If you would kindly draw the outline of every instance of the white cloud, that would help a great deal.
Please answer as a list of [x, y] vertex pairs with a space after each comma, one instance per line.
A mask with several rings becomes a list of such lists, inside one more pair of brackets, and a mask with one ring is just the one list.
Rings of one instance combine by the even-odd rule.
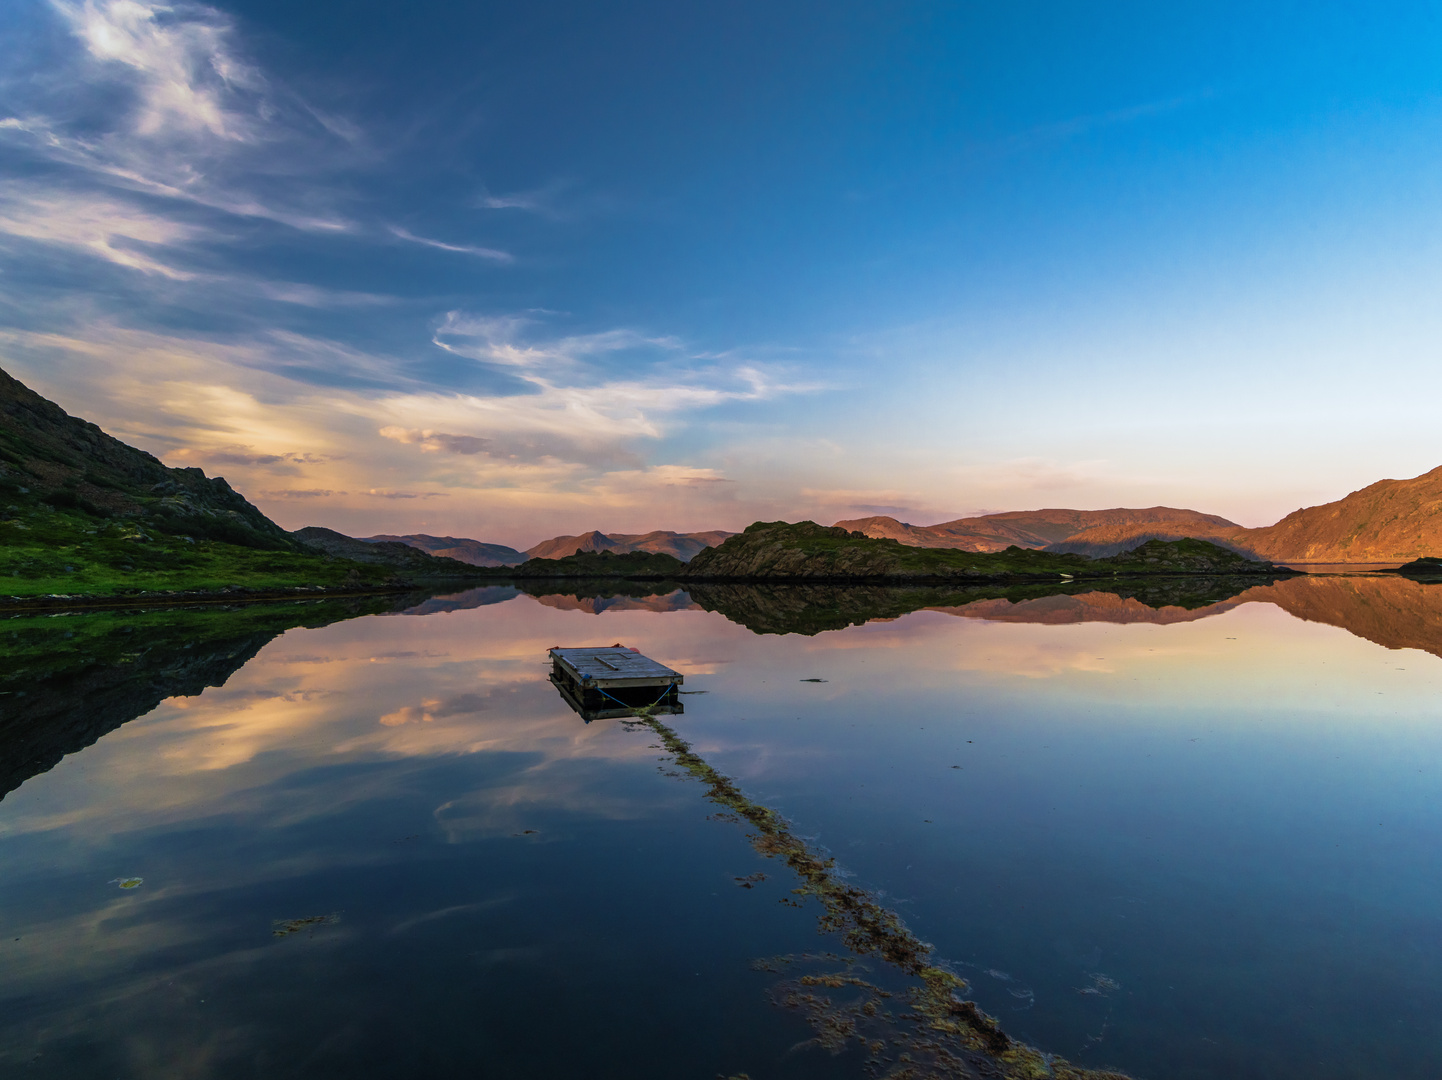
[[[267, 174], [304, 172], [313, 178], [340, 159], [332, 149], [357, 142], [358, 134], [341, 120], [325, 116], [284, 89], [273, 86], [235, 51], [229, 18], [214, 9], [198, 5], [166, 5], [129, 0], [51, 0], [84, 52], [49, 80], [28, 79], [25, 84], [29, 111], [0, 120], [0, 133], [12, 148], [71, 171], [69, 186], [99, 185], [111, 200], [133, 191], [186, 202], [243, 217], [268, 219], [301, 230], [329, 233], [352, 231], [355, 225], [326, 207], [316, 209], [317, 189], [313, 183], [295, 184], [283, 195], [259, 193]], [[105, 91], [109, 116], [89, 116], [82, 124], [55, 118], [71, 113], [77, 83]]]
[[258, 91], [264, 87], [259, 73], [239, 60], [228, 47], [230, 25], [217, 10], [198, 6], [175, 7], [129, 0], [86, 0], [81, 4], [52, 0], [53, 5], [67, 20], [94, 60], [123, 67], [131, 73], [139, 105], [133, 123], [138, 134], [152, 136], [170, 132], [205, 133], [221, 139], [247, 141], [254, 138], [254, 109], [248, 113], [235, 107], [239, 91]]
[[258, 280], [254, 286], [257, 292], [268, 299], [300, 306], [315, 308], [360, 307], [389, 305], [395, 302], [394, 298], [378, 294], [322, 288], [301, 283]]
[[445, 251], [471, 255], [505, 263], [514, 262], [514, 256], [502, 250], [483, 247], [453, 244], [418, 236], [399, 226], [390, 226], [388, 231], [402, 240]]
[[528, 315], [486, 316], [450, 311], [434, 333], [432, 343], [451, 353], [473, 359], [514, 368], [560, 368], [573, 366], [584, 359], [631, 349], [649, 348], [669, 352], [679, 351], [680, 344], [675, 338], [647, 336], [633, 330], [620, 328], [588, 334], [561, 336], [546, 340], [524, 340], [528, 330], [538, 322]]
[[37, 188], [29, 185], [13, 185], [0, 195], [0, 232], [33, 241], [81, 250], [118, 265], [179, 280], [192, 279], [192, 274], [173, 267], [127, 241], [149, 246], [170, 246], [194, 240], [202, 232], [196, 227], [157, 215], [111, 197]]

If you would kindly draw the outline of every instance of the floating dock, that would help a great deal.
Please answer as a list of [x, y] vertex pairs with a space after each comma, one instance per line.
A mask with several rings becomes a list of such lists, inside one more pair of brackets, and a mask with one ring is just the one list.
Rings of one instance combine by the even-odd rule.
[[587, 721], [636, 715], [636, 709], [649, 708], [660, 714], [679, 714], [683, 712], [678, 689], [685, 681], [682, 674], [642, 655], [637, 650], [618, 644], [607, 647], [552, 648], [548, 651], [552, 661], [551, 680], [568, 704]]

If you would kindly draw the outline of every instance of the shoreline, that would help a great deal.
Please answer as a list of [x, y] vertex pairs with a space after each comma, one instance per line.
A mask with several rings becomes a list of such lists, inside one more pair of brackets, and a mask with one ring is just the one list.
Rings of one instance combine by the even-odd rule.
[[218, 604], [257, 603], [286, 600], [361, 598], [375, 596], [398, 595], [426, 591], [426, 587], [413, 584], [399, 584], [370, 588], [311, 586], [284, 588], [254, 588], [233, 586], [218, 590], [181, 590], [162, 592], [91, 594], [41, 594], [30, 597], [0, 596], [0, 614], [38, 611], [122, 610], [132, 608], [196, 606]]
[[219, 589], [93, 594], [37, 594], [33, 596], [0, 596], [0, 615], [33, 611], [111, 610], [130, 608], [248, 603], [311, 599], [316, 600], [427, 593], [433, 596], [453, 595], [479, 587], [540, 582], [554, 583], [558, 587], [614, 583], [619, 588], [629, 583], [649, 584], [668, 583], [685, 590], [689, 585], [814, 585], [920, 587], [1015, 584], [1019, 585], [1096, 586], [1113, 581], [1120, 583], [1168, 578], [1273, 578], [1302, 576], [1305, 572], [1284, 570], [1233, 574], [1191, 572], [1119, 573], [1062, 577], [1058, 574], [923, 576], [873, 575], [724, 576], [712, 575], [689, 577], [641, 575], [622, 577], [599, 577], [595, 575], [498, 575], [443, 582], [402, 582], [372, 587], [338, 586], [305, 586], [262, 588], [231, 586]]

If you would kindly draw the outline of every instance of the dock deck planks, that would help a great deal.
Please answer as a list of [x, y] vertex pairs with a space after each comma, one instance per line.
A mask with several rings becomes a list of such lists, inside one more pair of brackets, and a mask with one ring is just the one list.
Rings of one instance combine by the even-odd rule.
[[638, 708], [653, 708], [660, 712], [681, 713], [677, 688], [685, 682], [682, 674], [643, 655], [638, 651], [618, 644], [609, 647], [553, 648], [548, 651], [552, 661], [551, 680], [571, 706], [587, 720], [630, 715]]

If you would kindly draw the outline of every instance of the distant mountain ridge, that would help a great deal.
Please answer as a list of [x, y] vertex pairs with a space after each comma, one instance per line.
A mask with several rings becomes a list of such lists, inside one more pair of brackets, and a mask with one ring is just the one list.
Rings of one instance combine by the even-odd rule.
[[476, 573], [471, 564], [428, 553], [408, 544], [388, 541], [372, 542], [357, 539], [323, 527], [310, 526], [293, 531], [290, 535], [308, 548], [332, 557], [347, 559], [358, 563], [389, 567], [428, 575], [474, 577]]
[[[1297, 510], [1274, 525], [1248, 529], [1220, 515], [1167, 506], [1081, 510], [1062, 508], [994, 513], [919, 527], [885, 515], [838, 521], [836, 527], [918, 548], [949, 548], [978, 553], [995, 553], [1011, 547], [1101, 558], [1115, 557], [1151, 541], [1206, 540], [1260, 561], [1302, 563], [1400, 563], [1442, 552], [1442, 471], [1441, 467], [1413, 479], [1380, 481], [1332, 503]], [[523, 551], [500, 545], [450, 537], [380, 535], [367, 542], [400, 541], [430, 553], [482, 566], [515, 566], [529, 558], [558, 559], [580, 552], [648, 552], [671, 555], [685, 562], [737, 534], [721, 530], [687, 533], [659, 530], [644, 534], [607, 534], [599, 531], [554, 537]]]
[[434, 555], [453, 559], [479, 566], [492, 567], [520, 565], [529, 559], [562, 559], [580, 552], [587, 553], [610, 552], [617, 555], [639, 552], [670, 555], [686, 563], [699, 552], [737, 534], [721, 530], [682, 533], [668, 530], [658, 530], [643, 534], [607, 534], [595, 530], [581, 535], [564, 535], [545, 540], [523, 551], [502, 545], [455, 537], [436, 537], [425, 534], [380, 534], [362, 539], [367, 543], [401, 542]]
[[915, 526], [884, 516], [838, 521], [834, 525], [875, 538], [888, 538], [913, 547], [946, 547], [975, 552], [996, 552], [1011, 546], [1067, 552], [1075, 549], [1056, 546], [1094, 530], [1109, 530], [1139, 537], [1127, 549], [1150, 539], [1210, 538], [1220, 530], [1236, 530], [1242, 527], [1224, 518], [1186, 509], [1160, 506], [1142, 509], [1119, 508], [1094, 511], [1055, 509], [1007, 512], [959, 519], [930, 526]]
[[610, 551], [615, 554], [624, 554], [637, 551], [671, 555], [686, 563], [702, 550], [720, 543], [736, 533], [720, 530], [684, 533], [666, 530], [658, 530], [643, 534], [607, 534], [595, 531], [578, 536], [559, 536], [536, 545], [523, 552], [529, 558], [555, 559], [581, 552]]
[[434, 556], [451, 559], [483, 567], [492, 567], [518, 565], [526, 560], [526, 554], [508, 546], [481, 542], [473, 539], [450, 537], [438, 537], [425, 534], [396, 535], [392, 534], [379, 534], [371, 537], [357, 538], [366, 543], [399, 543], [408, 545]]

